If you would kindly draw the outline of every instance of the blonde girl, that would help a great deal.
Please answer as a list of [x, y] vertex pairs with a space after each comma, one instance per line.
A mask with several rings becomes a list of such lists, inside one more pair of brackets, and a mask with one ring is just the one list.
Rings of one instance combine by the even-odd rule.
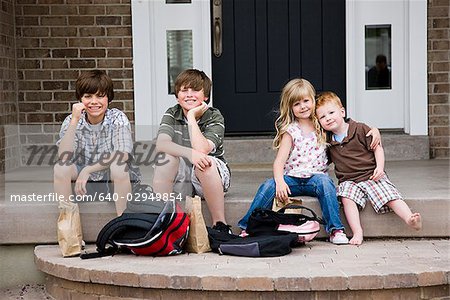
[[285, 201], [290, 196], [297, 196], [304, 195], [317, 197], [320, 203], [326, 230], [330, 237], [330, 242], [337, 244], [347, 244], [348, 240], [344, 232], [344, 227], [341, 223], [335, 185], [327, 173], [328, 159], [327, 161], [325, 136], [315, 115], [315, 89], [309, 81], [298, 78], [288, 82], [282, 90], [280, 102], [280, 115], [275, 123], [277, 133], [273, 143], [274, 148], [278, 150], [273, 166], [274, 178], [268, 179], [260, 186], [246, 215], [239, 221], [238, 225], [243, 231], [241, 235], [245, 236], [248, 219], [255, 208], [270, 208], [275, 197]]

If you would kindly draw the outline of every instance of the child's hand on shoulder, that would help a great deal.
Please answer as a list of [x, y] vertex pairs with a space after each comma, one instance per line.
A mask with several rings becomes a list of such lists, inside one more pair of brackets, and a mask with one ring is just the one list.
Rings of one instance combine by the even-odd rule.
[[372, 176], [368, 179], [376, 181], [383, 177], [385, 173], [383, 169], [378, 167], [374, 169], [374, 171]]
[[201, 105], [190, 110], [189, 109], [187, 117], [189, 120], [189, 117], [194, 117], [196, 121], [197, 120], [200, 119], [204, 113], [209, 109], [208, 105], [204, 102], [203, 101]]
[[85, 105], [83, 103], [79, 102], [74, 104], [73, 103], [72, 110], [72, 118], [78, 120], [81, 118], [82, 113], [85, 109]]

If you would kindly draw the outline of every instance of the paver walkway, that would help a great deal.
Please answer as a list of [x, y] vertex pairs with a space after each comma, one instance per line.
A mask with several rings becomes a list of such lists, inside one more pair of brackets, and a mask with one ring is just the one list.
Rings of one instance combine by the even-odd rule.
[[73, 281], [98, 283], [150, 288], [160, 288], [233, 291], [265, 291], [354, 290], [404, 288], [434, 285], [447, 285], [450, 281], [450, 239], [390, 239], [388, 240], [367, 240], [360, 246], [338, 246], [322, 241], [314, 241], [304, 246], [294, 249], [292, 253], [286, 256], [270, 258], [250, 258], [219, 255], [214, 253], [196, 254], [186, 254], [173, 257], [138, 257], [131, 255], [122, 255], [86, 260], [78, 258], [62, 258], [57, 246], [37, 246], [35, 250], [36, 262], [39, 269], [53, 276]]

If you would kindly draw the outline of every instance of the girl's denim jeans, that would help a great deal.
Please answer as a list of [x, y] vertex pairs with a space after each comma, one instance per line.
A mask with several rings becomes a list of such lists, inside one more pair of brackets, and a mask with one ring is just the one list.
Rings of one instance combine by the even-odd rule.
[[[325, 174], [316, 174], [309, 178], [298, 178], [284, 175], [284, 179], [291, 192], [291, 196], [302, 196], [300, 195], [317, 197], [320, 203], [323, 218], [326, 223], [326, 227], [325, 228], [328, 234], [335, 230], [344, 228], [340, 219], [339, 206], [337, 199], [335, 185], [329, 176]], [[271, 209], [276, 192], [276, 187], [275, 180], [272, 178], [267, 180], [260, 186], [248, 211], [244, 217], [238, 222], [238, 226], [242, 229], [246, 229], [248, 220], [253, 210], [257, 208], [264, 208]]]

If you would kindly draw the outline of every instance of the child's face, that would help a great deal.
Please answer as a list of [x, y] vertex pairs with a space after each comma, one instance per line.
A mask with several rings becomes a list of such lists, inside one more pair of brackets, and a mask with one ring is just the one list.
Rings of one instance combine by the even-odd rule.
[[294, 103], [292, 107], [293, 112], [296, 119], [309, 119], [313, 111], [313, 108], [314, 104], [312, 99], [308, 98], [304, 98], [295, 102]]
[[201, 91], [196, 91], [191, 88], [186, 88], [182, 85], [179, 92], [178, 91], [177, 100], [178, 102], [182, 108], [185, 114], [190, 110], [201, 105], [202, 103], [208, 99], [209, 98], [205, 97], [203, 89], [199, 90]]
[[82, 95], [81, 102], [84, 104], [86, 113], [89, 121], [92, 124], [96, 124], [100, 123], [103, 119], [105, 114], [108, 107], [108, 97], [105, 95], [101, 96], [97, 93], [95, 94], [90, 94], [86, 93]]
[[344, 124], [345, 111], [343, 107], [339, 107], [336, 103], [329, 102], [316, 109], [316, 114], [319, 121], [321, 125], [325, 130], [330, 131], [335, 133], [340, 131], [340, 130]]

